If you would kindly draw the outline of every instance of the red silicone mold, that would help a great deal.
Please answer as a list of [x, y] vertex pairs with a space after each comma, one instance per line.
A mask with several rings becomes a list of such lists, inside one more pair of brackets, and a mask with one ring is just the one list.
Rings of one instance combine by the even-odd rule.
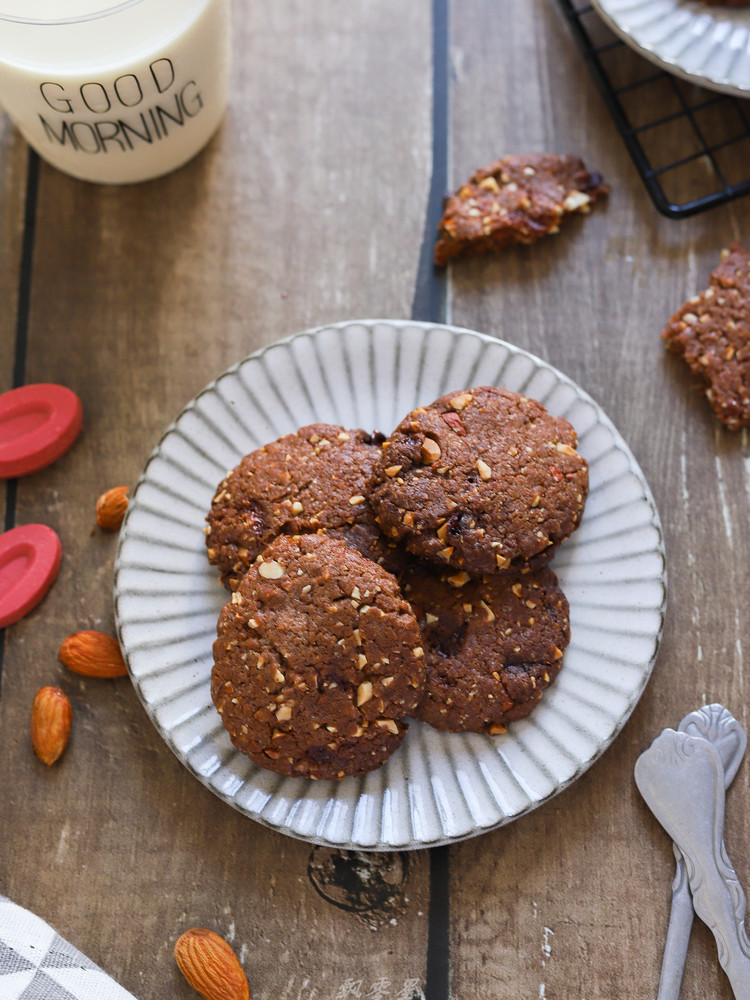
[[14, 478], [38, 471], [56, 460], [71, 447], [82, 427], [82, 406], [76, 394], [64, 386], [54, 384], [40, 383], [20, 387], [0, 395], [0, 478]]
[[62, 547], [59, 537], [51, 528], [41, 524], [31, 524], [14, 528], [0, 535], [0, 628], [16, 622], [31, 610], [42, 600], [57, 576], [62, 556]]

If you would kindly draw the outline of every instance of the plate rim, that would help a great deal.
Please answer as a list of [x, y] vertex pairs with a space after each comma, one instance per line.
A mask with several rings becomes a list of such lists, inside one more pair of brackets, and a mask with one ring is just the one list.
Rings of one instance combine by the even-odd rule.
[[[506, 826], [547, 803], [569, 787], [589, 769], [615, 741], [630, 718], [647, 686], [659, 654], [665, 625], [668, 589], [665, 538], [658, 509], [651, 490], [638, 462], [621, 433], [600, 405], [570, 377], [546, 360], [501, 338], [473, 329], [446, 323], [405, 319], [377, 318], [373, 319], [355, 319], [323, 324], [290, 334], [261, 347], [237, 361], [214, 378], [186, 403], [165, 429], [152, 449], [133, 488], [129, 505], [119, 535], [115, 558], [113, 579], [115, 629], [128, 670], [129, 677], [147, 716], [162, 740], [188, 772], [210, 792], [245, 817], [273, 831], [310, 844], [338, 849], [371, 852], [422, 850], [461, 842]], [[383, 843], [381, 830], [377, 843], [372, 845], [351, 841], [337, 841], [321, 836], [301, 833], [241, 806], [233, 798], [211, 783], [210, 777], [199, 772], [176, 746], [153, 712], [131, 667], [128, 650], [123, 640], [123, 624], [120, 613], [118, 579], [123, 566], [123, 551], [128, 543], [128, 520], [137, 507], [136, 499], [141, 486], [148, 481], [149, 468], [160, 456], [164, 442], [176, 431], [181, 420], [194, 409], [205, 395], [213, 393], [222, 381], [236, 375], [247, 363], [258, 362], [268, 353], [302, 339], [314, 339], [327, 331], [343, 332], [350, 327], [373, 328], [381, 325], [396, 330], [446, 331], [453, 336], [467, 336], [478, 339], [485, 345], [498, 344], [512, 355], [525, 358], [571, 388], [580, 399], [593, 407], [599, 423], [605, 425], [613, 440], [628, 459], [628, 467], [638, 480], [651, 514], [650, 522], [656, 531], [658, 539], [655, 549], [661, 559], [661, 573], [658, 579], [662, 597], [658, 609], [658, 627], [652, 637], [653, 644], [649, 662], [642, 672], [638, 686], [631, 692], [627, 706], [607, 739], [598, 743], [593, 754], [579, 764], [567, 779], [557, 782], [552, 791], [528, 803], [518, 812], [486, 825], [478, 825], [464, 833], [399, 844]]]
[[[664, 56], [638, 39], [626, 28], [622, 26], [616, 16], [606, 8], [607, 0], [591, 0], [592, 7], [612, 31], [635, 51], [655, 65], [689, 83], [734, 97], [747, 98], [750, 93], [750, 85], [743, 87], [729, 80], [720, 79], [704, 74], [693, 73], [683, 68], [679, 63]], [[706, 6], [695, 12], [711, 17], [713, 7]], [[731, 16], [732, 8], [720, 8], [725, 13]], [[750, 45], [750, 25], [748, 25], [748, 42]]]

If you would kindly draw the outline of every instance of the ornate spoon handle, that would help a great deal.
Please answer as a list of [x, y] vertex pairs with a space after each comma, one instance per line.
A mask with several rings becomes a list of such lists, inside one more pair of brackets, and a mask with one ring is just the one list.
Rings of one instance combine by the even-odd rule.
[[725, 792], [723, 766], [718, 752], [709, 741], [667, 729], [636, 762], [635, 780], [642, 795], [656, 817], [683, 853], [695, 911], [713, 932], [717, 945], [719, 960], [729, 979], [737, 1000], [750, 1000], [750, 946], [744, 926], [745, 895], [727, 856], [723, 841], [724, 799]]
[[657, 1000], [677, 1000], [680, 990], [694, 914], [693, 903], [686, 871], [681, 852], [675, 847], [676, 868], [672, 886], [672, 900]]
[[[675, 874], [672, 884], [672, 900], [657, 1000], [678, 1000], [694, 914], [692, 897], [681, 851], [674, 845], [676, 864]], [[736, 774], [746, 749], [747, 737], [744, 728], [724, 706], [714, 703], [687, 714], [679, 723], [678, 730], [687, 734], [702, 737], [712, 742], [720, 755], [724, 773], [724, 787], [728, 788]]]

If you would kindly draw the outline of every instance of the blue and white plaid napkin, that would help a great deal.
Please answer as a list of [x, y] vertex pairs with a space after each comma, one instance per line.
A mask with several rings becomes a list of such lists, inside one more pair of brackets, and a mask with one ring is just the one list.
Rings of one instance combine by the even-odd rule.
[[135, 1000], [135, 998], [40, 918], [0, 895], [0, 1000]]

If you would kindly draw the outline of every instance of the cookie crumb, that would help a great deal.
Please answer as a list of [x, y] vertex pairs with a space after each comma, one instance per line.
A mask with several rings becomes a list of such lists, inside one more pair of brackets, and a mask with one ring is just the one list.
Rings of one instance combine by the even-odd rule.
[[705, 387], [705, 394], [717, 417], [729, 430], [737, 430], [750, 426], [750, 249], [736, 242], [721, 254], [720, 262], [709, 278], [709, 288], [688, 301], [671, 318], [661, 335], [670, 351], [681, 357]]
[[557, 233], [561, 220], [573, 214], [589, 213], [592, 203], [608, 194], [608, 187], [598, 173], [588, 171], [579, 157], [555, 154], [509, 155], [475, 172], [470, 179], [446, 199], [443, 216], [439, 225], [434, 255], [435, 265], [444, 266], [453, 257], [496, 252], [513, 243], [532, 244], [542, 236]]

